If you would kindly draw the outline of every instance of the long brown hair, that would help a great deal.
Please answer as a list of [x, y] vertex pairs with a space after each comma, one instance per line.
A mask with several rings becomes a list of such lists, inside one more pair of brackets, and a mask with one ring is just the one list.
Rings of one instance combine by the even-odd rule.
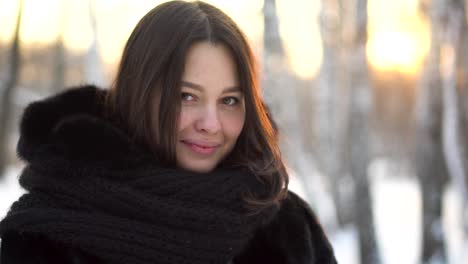
[[[260, 95], [257, 70], [253, 53], [244, 35], [235, 22], [219, 9], [203, 2], [170, 1], [157, 6], [146, 14], [138, 23], [129, 38], [124, 49], [117, 75], [106, 102], [107, 110], [127, 131], [138, 144], [149, 147], [160, 164], [167, 166], [176, 166], [175, 154], [177, 122], [180, 105], [180, 85], [188, 49], [196, 42], [205, 41], [224, 45], [229, 49], [236, 64], [240, 86], [244, 95], [247, 115], [243, 129], [231, 154], [222, 164], [226, 166], [243, 166], [248, 168], [268, 186], [269, 193], [262, 197], [246, 197], [250, 205], [259, 208], [276, 203], [286, 195], [288, 179], [278, 146], [277, 132], [262, 102]], [[156, 99], [157, 114], [152, 111]]]

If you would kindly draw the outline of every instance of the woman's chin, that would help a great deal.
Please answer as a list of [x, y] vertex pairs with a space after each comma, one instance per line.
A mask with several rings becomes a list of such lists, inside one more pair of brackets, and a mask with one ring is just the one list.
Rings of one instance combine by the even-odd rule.
[[183, 169], [189, 171], [202, 174], [211, 172], [216, 166], [211, 164], [203, 164], [203, 162], [178, 162], [178, 167]]

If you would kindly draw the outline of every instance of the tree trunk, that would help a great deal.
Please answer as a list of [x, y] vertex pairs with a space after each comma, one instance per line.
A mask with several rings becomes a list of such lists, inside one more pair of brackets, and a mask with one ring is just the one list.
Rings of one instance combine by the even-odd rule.
[[23, 1], [21, 0], [19, 4], [16, 26], [9, 56], [8, 67], [6, 79], [3, 87], [0, 87], [0, 101], [1, 99], [0, 110], [0, 176], [1, 178], [7, 165], [7, 159], [9, 151], [8, 149], [9, 127], [12, 109], [12, 103], [11, 105], [13, 91], [17, 84], [18, 80], [20, 66], [21, 62], [20, 51], [20, 33]]
[[423, 263], [445, 263], [447, 258], [445, 248], [443, 227], [442, 226], [442, 197], [448, 174], [443, 152], [442, 135], [442, 114], [443, 108], [440, 71], [440, 50], [443, 37], [446, 2], [445, 0], [434, 0], [430, 8], [431, 32], [431, 46], [419, 84], [419, 93], [416, 111], [416, 138], [415, 142], [416, 146], [416, 155], [415, 162], [416, 172], [420, 181], [422, 196], [423, 211], [422, 216], [423, 241], [422, 246], [422, 259]]
[[54, 48], [55, 53], [54, 60], [54, 69], [52, 78], [51, 93], [54, 93], [63, 89], [64, 89], [65, 85], [65, 71], [66, 67], [65, 56], [65, 50], [62, 38], [60, 37], [56, 42]]
[[61, 8], [59, 18], [59, 33], [58, 37], [54, 46], [54, 69], [52, 79], [52, 84], [50, 90], [52, 94], [64, 89], [65, 85], [66, 67], [66, 53], [63, 40], [63, 35], [65, 20], [67, 14], [66, 2], [60, 2]]
[[95, 2], [91, 0], [89, 0], [89, 18], [91, 22], [93, 36], [91, 45], [86, 55], [85, 64], [85, 82], [95, 84], [104, 87], [108, 84], [105, 76], [104, 69], [100, 56], [98, 44], [99, 44], [97, 23], [96, 16], [96, 11], [94, 6]]
[[[453, 69], [451, 78], [455, 82], [456, 86], [452, 87], [451, 93], [455, 102], [452, 105], [457, 114], [455, 118], [457, 131], [456, 139], [458, 140], [456, 145], [458, 148], [456, 161], [460, 164], [459, 168], [464, 170], [457, 175], [457, 179], [454, 179], [454, 185], [459, 187], [460, 194], [463, 204], [462, 221], [465, 238], [468, 233], [468, 193], [467, 189], [468, 173], [468, 83], [468, 26], [465, 19], [466, 11], [466, 2], [459, 0], [457, 1], [452, 1], [448, 11], [451, 13], [449, 30], [451, 29], [452, 33], [447, 32], [447, 36], [454, 46], [453, 60], [452, 63]], [[446, 155], [447, 163], [450, 158]]]
[[371, 138], [370, 115], [372, 107], [372, 93], [368, 73], [368, 64], [366, 55], [367, 33], [367, 0], [347, 1], [348, 4], [353, 4], [354, 12], [349, 12], [354, 15], [354, 21], [352, 28], [354, 32], [351, 38], [350, 49], [350, 59], [347, 65], [350, 75], [350, 97], [349, 139], [350, 151], [349, 156], [351, 172], [355, 182], [355, 222], [357, 226], [359, 237], [360, 253], [361, 263], [366, 264], [382, 263], [378, 248], [375, 231], [375, 227], [372, 210], [372, 200], [369, 181], [368, 169], [371, 159]]
[[281, 39], [275, 0], [265, 0], [263, 8], [264, 16], [264, 45], [263, 64], [264, 68], [262, 84], [264, 88], [264, 99], [268, 106], [279, 129], [281, 150], [288, 167], [293, 169], [301, 182], [304, 183], [305, 194], [304, 198], [310, 202], [316, 202], [311, 198], [313, 194], [310, 190], [310, 183], [312, 169], [304, 148], [301, 134], [304, 130], [299, 121], [299, 113], [298, 98], [299, 88], [290, 74]]
[[347, 86], [344, 85], [343, 62], [342, 54], [343, 50], [342, 39], [343, 23], [342, 0], [323, 0], [322, 3], [320, 17], [320, 25], [323, 48], [323, 59], [318, 80], [318, 86], [313, 91], [315, 99], [314, 119], [315, 123], [315, 154], [316, 158], [319, 162], [321, 169], [329, 180], [331, 192], [335, 205], [338, 224], [343, 226], [352, 222], [352, 207], [349, 203], [353, 191], [350, 177], [344, 162], [346, 148], [345, 143], [349, 91]]
[[[465, 2], [460, 0], [453, 0], [449, 2], [447, 10], [449, 15], [445, 35], [445, 60], [442, 64], [443, 68], [443, 93], [444, 103], [443, 126], [443, 139], [445, 159], [447, 164], [447, 168], [453, 185], [458, 192], [462, 200], [462, 210], [465, 211], [467, 194], [466, 190], [467, 170], [465, 159], [467, 148], [467, 142], [466, 134], [463, 134], [463, 101], [460, 100], [463, 87], [462, 79], [458, 77], [458, 72], [463, 72], [463, 53], [464, 46], [468, 44], [466, 41]], [[467, 222], [463, 218], [462, 223]], [[464, 212], [460, 215], [464, 216]]]

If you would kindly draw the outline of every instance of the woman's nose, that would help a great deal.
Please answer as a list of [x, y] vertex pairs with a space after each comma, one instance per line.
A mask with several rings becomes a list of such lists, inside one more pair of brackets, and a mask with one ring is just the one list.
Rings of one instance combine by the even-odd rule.
[[214, 134], [218, 132], [221, 128], [221, 125], [216, 107], [208, 106], [210, 107], [205, 107], [200, 113], [199, 117], [196, 123], [196, 129], [201, 132], [209, 133], [210, 134]]

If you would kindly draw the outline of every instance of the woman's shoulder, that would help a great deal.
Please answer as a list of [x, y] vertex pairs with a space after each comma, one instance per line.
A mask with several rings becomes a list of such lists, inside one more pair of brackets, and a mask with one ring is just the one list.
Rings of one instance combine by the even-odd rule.
[[75, 263], [79, 264], [96, 263], [103, 263], [96, 258], [87, 254], [79, 249], [66, 246], [48, 239], [40, 235], [28, 233], [8, 232], [2, 235], [0, 242], [0, 264], [11, 264], [15, 263], [30, 264], [45, 263], [52, 264]]
[[316, 216], [310, 207], [306, 202], [293, 192], [289, 191], [287, 199], [282, 202], [280, 210], [273, 220], [267, 225], [257, 230], [257, 231], [247, 248], [238, 256], [234, 259], [234, 263], [244, 264], [249, 263], [279, 263], [284, 264], [315, 263], [332, 264], [336, 262], [332, 247], [319, 222]]

